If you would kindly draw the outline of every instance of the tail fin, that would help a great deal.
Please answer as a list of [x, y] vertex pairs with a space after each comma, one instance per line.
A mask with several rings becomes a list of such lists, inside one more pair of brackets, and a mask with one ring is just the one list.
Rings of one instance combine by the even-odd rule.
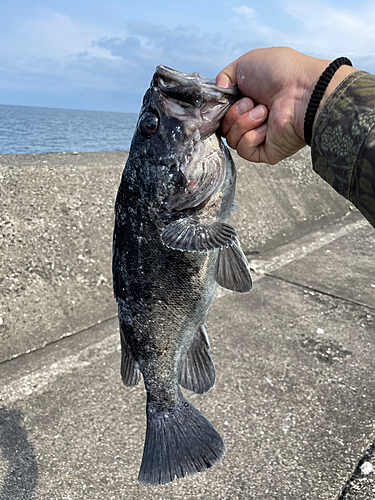
[[157, 485], [170, 483], [175, 477], [181, 478], [188, 474], [192, 474], [203, 471], [213, 466], [223, 458], [226, 450], [225, 445], [220, 436], [209, 421], [190, 403], [182, 397], [180, 403], [171, 409], [169, 408], [165, 411], [153, 412], [147, 409], [147, 427], [143, 457], [138, 479], [138, 483], [145, 485]]

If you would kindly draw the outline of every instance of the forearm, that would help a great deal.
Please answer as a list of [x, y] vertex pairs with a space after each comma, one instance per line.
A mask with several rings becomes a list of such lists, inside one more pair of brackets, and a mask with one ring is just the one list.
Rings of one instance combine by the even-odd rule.
[[312, 141], [312, 157], [314, 170], [324, 179], [333, 186], [335, 190], [352, 202], [375, 227], [375, 76], [359, 71], [346, 77], [331, 92], [326, 98], [314, 125]]

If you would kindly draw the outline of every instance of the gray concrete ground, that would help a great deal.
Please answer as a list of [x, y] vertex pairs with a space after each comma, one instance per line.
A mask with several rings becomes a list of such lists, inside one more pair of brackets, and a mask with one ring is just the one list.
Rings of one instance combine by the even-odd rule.
[[[113, 209], [120, 178], [127, 156], [126, 152], [104, 153], [26, 155], [0, 155], [0, 361], [43, 347], [49, 343], [115, 316], [116, 306], [113, 300], [111, 271], [113, 218]], [[339, 219], [348, 211], [349, 204], [312, 172], [308, 149], [274, 167], [251, 164], [235, 156], [239, 174], [236, 195], [241, 210], [233, 213], [232, 220], [238, 231], [243, 248], [247, 254], [262, 251]]]
[[[209, 336], [218, 379], [213, 390], [201, 396], [186, 391], [186, 397], [210, 419], [225, 440], [228, 452], [222, 462], [206, 472], [178, 480], [164, 487], [147, 488], [136, 485], [145, 431], [145, 392], [142, 384], [130, 389], [122, 386], [119, 373], [120, 356], [117, 318], [111, 318], [112, 313], [107, 286], [90, 280], [83, 284], [73, 276], [102, 274], [107, 281], [105, 247], [110, 242], [103, 216], [111, 223], [110, 187], [106, 188], [107, 171], [101, 171], [102, 203], [97, 227], [94, 218], [90, 219], [91, 238], [82, 230], [79, 237], [66, 237], [66, 227], [58, 238], [75, 256], [82, 246], [98, 253], [91, 268], [70, 267], [65, 277], [73, 281], [61, 292], [63, 271], [59, 275], [36, 273], [42, 305], [40, 324], [36, 320], [28, 330], [27, 323], [40, 311], [28, 290], [34, 286], [27, 267], [9, 266], [4, 257], [2, 268], [14, 286], [2, 289], [3, 336], [0, 329], [2, 362], [0, 368], [0, 500], [41, 499], [50, 500], [107, 499], [312, 499], [369, 500], [375, 498], [375, 439], [374, 435], [375, 369], [375, 231], [357, 212], [351, 209], [305, 169], [298, 158], [296, 163], [280, 167], [291, 182], [270, 189], [270, 178], [281, 173], [240, 163], [240, 170], [248, 168], [246, 178], [249, 186], [238, 198], [245, 215], [236, 214], [236, 221], [254, 276], [254, 291], [243, 296], [220, 289], [208, 316]], [[25, 162], [24, 170], [19, 166], [19, 180], [28, 194], [24, 171], [30, 158], [1, 157], [3, 219], [8, 221], [3, 232], [7, 255], [23, 266], [30, 246], [27, 242], [40, 223], [37, 209], [33, 227], [21, 226], [22, 210], [12, 197], [22, 200], [21, 191], [7, 163]], [[278, 216], [257, 205], [258, 215], [245, 199], [261, 200], [260, 189], [269, 190], [264, 204], [282, 207]], [[49, 299], [46, 290], [50, 295], [50, 315], [60, 300], [62, 313], [57, 314], [57, 332], [53, 318], [42, 323]], [[109, 178], [114, 179], [120, 170], [115, 156], [108, 155]], [[70, 310], [63, 302], [70, 293], [76, 293], [79, 310]], [[17, 224], [22, 234], [24, 261], [17, 250], [17, 231], [9, 230]], [[40, 251], [34, 238], [31, 251], [46, 258], [48, 244], [43, 240]], [[103, 158], [87, 158], [86, 175], [99, 170], [88, 166], [92, 159], [97, 166]], [[67, 256], [68, 249], [55, 257], [55, 270]], [[246, 239], [247, 223], [253, 225], [253, 240]], [[50, 157], [55, 176], [61, 160]], [[304, 184], [312, 197], [298, 196]], [[81, 220], [82, 224], [93, 206], [88, 203]], [[7, 306], [7, 300], [17, 302], [18, 312]], [[77, 188], [77, 200], [84, 202], [85, 193]], [[63, 194], [67, 170], [59, 185]], [[57, 235], [65, 219], [53, 228]], [[71, 214], [70, 200], [66, 197], [67, 212]], [[48, 218], [42, 234], [48, 234]], [[38, 154], [34, 162], [46, 161]], [[84, 175], [78, 167], [75, 175]], [[41, 175], [35, 166], [34, 176]]]

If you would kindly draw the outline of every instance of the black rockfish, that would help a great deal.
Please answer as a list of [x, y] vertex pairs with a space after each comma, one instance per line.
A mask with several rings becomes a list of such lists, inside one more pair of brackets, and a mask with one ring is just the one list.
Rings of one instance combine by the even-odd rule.
[[138, 384], [142, 373], [147, 393], [147, 427], [143, 457], [138, 479], [138, 483], [158, 485], [207, 469], [222, 459], [226, 449], [220, 436], [209, 421], [183, 397], [179, 386], [203, 394], [214, 386], [215, 374], [204, 320], [216, 294], [217, 284], [238, 292], [249, 292], [252, 286], [250, 272], [233, 227], [227, 223], [233, 206], [236, 175], [235, 166], [229, 152], [216, 132], [222, 118], [230, 106], [240, 97], [237, 88], [222, 89], [198, 73], [184, 74], [159, 65], [145, 95], [116, 200], [113, 252], [114, 293], [118, 303], [122, 353], [121, 376], [126, 387]]

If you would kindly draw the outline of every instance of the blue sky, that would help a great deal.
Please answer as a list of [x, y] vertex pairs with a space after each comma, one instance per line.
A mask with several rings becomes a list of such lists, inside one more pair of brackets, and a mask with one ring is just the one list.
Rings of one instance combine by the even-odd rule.
[[375, 2], [340, 0], [268, 0], [256, 1], [186, 0], [182, 2], [166, 0], [160, 2], [150, 1], [74, 0], [43, 0], [38, 1], [2, 1], [0, 21], [0, 104], [8, 104], [118, 111], [138, 112], [142, 96], [148, 86], [155, 67], [161, 63], [178, 70], [188, 72], [198, 71], [207, 76], [214, 77], [220, 69], [245, 52], [257, 47], [286, 45], [313, 56], [331, 59], [344, 55], [352, 59], [355, 67], [375, 73]]

